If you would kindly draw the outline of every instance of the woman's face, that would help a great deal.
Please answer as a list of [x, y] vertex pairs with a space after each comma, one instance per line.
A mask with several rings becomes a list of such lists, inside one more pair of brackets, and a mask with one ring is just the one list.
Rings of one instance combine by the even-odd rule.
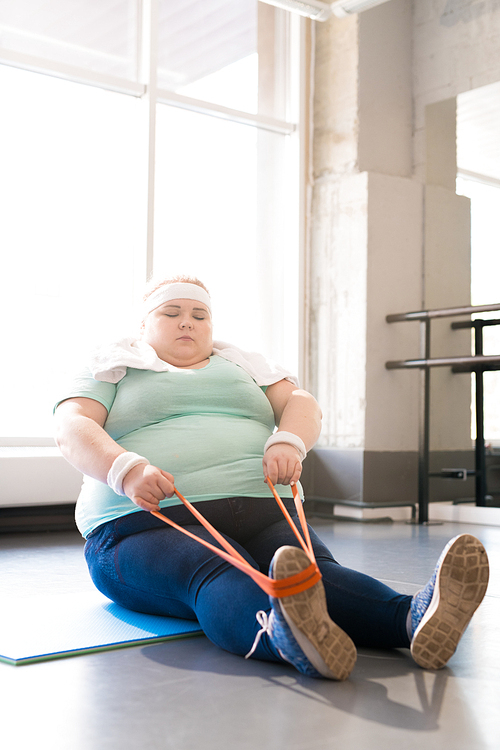
[[194, 300], [184, 299], [179, 299], [166, 302], [151, 312], [147, 317], [144, 324], [143, 340], [154, 348], [159, 358], [177, 367], [193, 367], [201, 363], [212, 354], [212, 322], [209, 310], [203, 303]]

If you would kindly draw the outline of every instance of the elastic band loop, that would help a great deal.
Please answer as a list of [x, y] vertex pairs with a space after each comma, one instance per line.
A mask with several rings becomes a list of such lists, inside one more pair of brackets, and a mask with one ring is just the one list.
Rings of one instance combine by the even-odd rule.
[[307, 526], [307, 522], [303, 510], [302, 503], [296, 485], [292, 485], [292, 492], [299, 519], [306, 541], [301, 536], [292, 520], [288, 511], [269, 478], [265, 479], [272, 492], [276, 501], [281, 509], [292, 530], [297, 538], [300, 544], [310, 559], [315, 563], [315, 558]]
[[265, 478], [274, 496], [301, 545], [311, 561], [310, 565], [299, 573], [289, 577], [276, 580], [269, 577], [252, 567], [243, 557], [202, 515], [175, 487], [175, 494], [223, 548], [222, 550], [175, 523], [158, 511], [150, 511], [154, 516], [203, 545], [249, 576], [269, 595], [275, 598], [281, 598], [300, 593], [310, 588], [318, 582], [322, 577], [316, 562], [299, 493], [295, 485], [292, 486], [292, 493], [306, 542], [300, 535], [288, 512], [270, 480]]

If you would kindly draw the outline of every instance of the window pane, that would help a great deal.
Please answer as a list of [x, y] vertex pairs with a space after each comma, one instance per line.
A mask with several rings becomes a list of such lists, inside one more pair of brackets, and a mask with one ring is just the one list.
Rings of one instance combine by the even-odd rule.
[[158, 84], [161, 88], [230, 108], [282, 119], [287, 119], [287, 61], [289, 13], [255, 0], [197, 0], [184, 4], [171, 0], [160, 0], [158, 72]]
[[170, 275], [174, 273], [191, 273], [201, 278], [210, 289], [214, 303], [215, 337], [247, 349], [260, 351], [297, 372], [298, 285], [297, 219], [293, 145], [289, 137], [165, 106], [159, 106], [157, 117], [157, 150], [155, 226], [155, 275]]
[[138, 3], [134, 0], [21, 0], [0, 0], [0, 46], [6, 49], [41, 57], [54, 61], [87, 68], [103, 73], [136, 80], [137, 72], [136, 45]]
[[8, 353], [9, 366], [3, 368], [1, 396], [1, 430], [4, 435], [44, 436], [52, 433], [51, 409], [66, 377], [84, 360], [87, 349], [125, 327], [137, 279], [142, 287], [141, 250], [144, 246], [146, 163], [146, 151], [141, 100], [0, 65], [0, 83], [4, 116], [0, 121], [0, 201], [3, 209], [0, 227], [0, 303], [3, 351]]
[[[231, 87], [226, 87], [221, 100], [220, 93], [213, 88], [212, 75], [231, 66], [257, 53], [257, 0], [195, 0], [184, 5], [176, 0], [160, 0], [158, 83], [160, 87], [197, 98], [201, 98], [234, 108], [241, 97], [242, 89], [241, 83], [233, 75]], [[257, 69], [254, 65], [252, 88], [256, 90]]]
[[[457, 193], [471, 198], [471, 305], [480, 305], [497, 304], [500, 300], [498, 288], [498, 279], [500, 275], [500, 255], [498, 245], [500, 206], [500, 187], [495, 187], [475, 181], [459, 178], [457, 182]], [[500, 372], [485, 372], [484, 377], [484, 427], [485, 437], [488, 442], [493, 441], [498, 444], [500, 440]], [[483, 328], [483, 350], [486, 355], [500, 355], [500, 325]], [[481, 318], [499, 319], [498, 312], [482, 313]], [[473, 414], [472, 434], [475, 435], [475, 414]]]
[[194, 98], [239, 110], [256, 114], [258, 110], [258, 53], [254, 53], [213, 73], [179, 89], [178, 93]]

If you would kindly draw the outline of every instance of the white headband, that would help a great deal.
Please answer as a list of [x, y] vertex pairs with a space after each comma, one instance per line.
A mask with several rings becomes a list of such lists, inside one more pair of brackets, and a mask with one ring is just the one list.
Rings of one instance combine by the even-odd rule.
[[209, 294], [201, 287], [192, 283], [183, 283], [177, 282], [175, 283], [162, 285], [156, 290], [144, 301], [143, 310], [144, 317], [164, 303], [172, 300], [181, 299], [188, 299], [197, 301], [203, 303], [211, 313], [211, 300]]

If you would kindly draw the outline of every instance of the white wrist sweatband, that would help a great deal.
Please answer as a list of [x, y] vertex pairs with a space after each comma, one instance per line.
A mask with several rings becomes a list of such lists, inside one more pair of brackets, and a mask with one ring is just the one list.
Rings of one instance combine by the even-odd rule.
[[130, 470], [140, 464], [150, 464], [149, 460], [133, 452], [126, 452], [119, 455], [114, 461], [107, 475], [107, 483], [114, 492], [120, 495], [125, 495], [123, 488], [123, 481]]
[[307, 454], [306, 448], [304, 443], [300, 437], [292, 433], [285, 431], [277, 431], [266, 442], [264, 449], [264, 453], [273, 445], [280, 443], [284, 443], [289, 444], [296, 448], [300, 456], [301, 461], [303, 461]]

